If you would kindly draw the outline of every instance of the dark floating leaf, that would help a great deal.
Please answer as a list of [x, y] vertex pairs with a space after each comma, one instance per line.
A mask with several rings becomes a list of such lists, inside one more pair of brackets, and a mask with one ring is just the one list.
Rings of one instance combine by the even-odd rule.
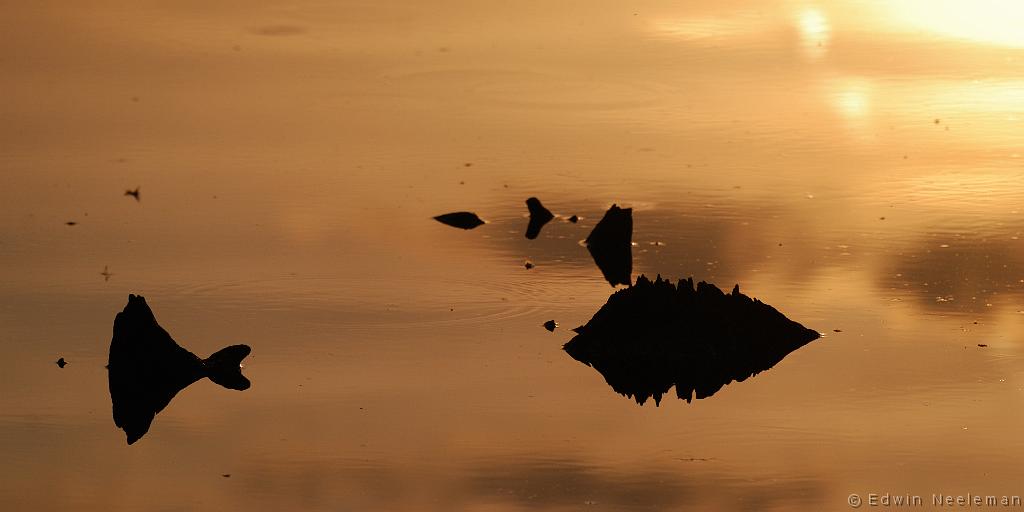
[[632, 232], [632, 208], [623, 209], [613, 204], [585, 241], [588, 250], [607, 281], [613, 286], [620, 284], [630, 285], [632, 266], [631, 242]]
[[220, 350], [204, 360], [178, 345], [157, 322], [153, 313], [142, 296], [129, 295], [128, 305], [115, 318], [108, 362], [108, 377], [115, 425], [125, 431], [128, 444], [134, 443], [148, 431], [156, 414], [166, 407], [178, 392], [205, 377], [228, 389], [243, 390], [250, 388], [250, 382], [242, 375], [240, 363], [250, 352], [250, 347], [243, 345], [233, 345]]
[[787, 318], [772, 307], [740, 293], [737, 285], [730, 294], [725, 294], [712, 284], [701, 282], [694, 288], [693, 279], [680, 280], [677, 286], [659, 277], [653, 282], [641, 275], [634, 286], [615, 292], [586, 325], [575, 329], [578, 334], [564, 346], [564, 350], [573, 358], [596, 369], [616, 392], [635, 399], [641, 405], [652, 396], [657, 404], [674, 384], [678, 397], [689, 402], [694, 395], [699, 399], [709, 397], [729, 382], [743, 380], [775, 365], [791, 352], [818, 338], [819, 334]]
[[557, 323], [553, 320], [548, 320], [550, 321], [546, 321], [543, 325], [548, 331], [553, 332], [557, 327]]
[[528, 227], [526, 233], [526, 238], [531, 240], [536, 239], [544, 225], [552, 220], [555, 216], [547, 209], [546, 209], [536, 197], [530, 197], [526, 202], [530, 216]]
[[64, 368], [67, 364], [70, 364], [62, 357], [56, 361], [56, 365], [60, 367], [60, 368]]
[[442, 223], [450, 226], [468, 230], [475, 228], [485, 223], [475, 213], [469, 212], [455, 212], [437, 216], [433, 218]]

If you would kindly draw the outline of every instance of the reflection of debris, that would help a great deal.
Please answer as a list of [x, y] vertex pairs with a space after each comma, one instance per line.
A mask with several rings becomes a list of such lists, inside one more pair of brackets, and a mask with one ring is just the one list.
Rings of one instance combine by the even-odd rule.
[[130, 294], [128, 304], [115, 318], [107, 368], [115, 424], [126, 432], [128, 444], [134, 443], [148, 431], [155, 415], [165, 408], [179, 391], [205, 377], [226, 388], [244, 391], [250, 387], [250, 381], [241, 374], [241, 362], [250, 352], [250, 347], [243, 345], [233, 345], [220, 350], [204, 360], [178, 345], [158, 323], [143, 297]]
[[550, 321], [546, 321], [543, 325], [548, 331], [553, 332], [557, 327], [557, 323], [553, 320], [548, 320]]
[[534, 268], [535, 265], [531, 262], [530, 261], [526, 261], [524, 265], [527, 270]]
[[137, 202], [140, 201], [140, 187], [137, 186], [134, 190], [126, 190], [124, 194], [126, 196], [133, 196]]
[[623, 209], [613, 204], [585, 241], [587, 248], [606, 279], [613, 286], [620, 284], [630, 285], [632, 281], [631, 277], [632, 265], [632, 208]]
[[531, 197], [526, 201], [529, 211], [530, 217], [528, 227], [525, 235], [527, 239], [536, 239], [544, 225], [554, 218], [553, 214], [546, 208], [541, 203], [536, 197]]
[[442, 223], [450, 226], [468, 230], [479, 226], [486, 223], [474, 213], [470, 212], [455, 212], [436, 216], [433, 218]]
[[789, 319], [770, 306], [740, 293], [738, 286], [728, 295], [713, 285], [701, 281], [695, 287], [692, 279], [682, 280], [676, 285], [659, 277], [653, 282], [641, 275], [634, 286], [615, 292], [586, 325], [575, 329], [578, 334], [564, 346], [564, 350], [575, 359], [597, 369], [616, 392], [634, 398], [640, 405], [652, 396], [657, 404], [673, 385], [678, 397], [687, 400], [710, 397], [729, 382], [743, 380], [775, 365], [791, 352], [818, 338], [819, 334]]
[[59, 368], [63, 368], [68, 364], [70, 364], [62, 357], [60, 357], [56, 362], [57, 366], [61, 367]]

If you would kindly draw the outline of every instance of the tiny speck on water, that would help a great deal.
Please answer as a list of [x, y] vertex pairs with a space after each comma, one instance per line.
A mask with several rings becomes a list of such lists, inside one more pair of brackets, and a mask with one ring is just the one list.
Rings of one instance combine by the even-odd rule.
[[532, 262], [528, 261], [526, 261], [524, 265], [527, 270], [534, 268], [534, 264]]
[[833, 332], [839, 333], [843, 331], [840, 329], [833, 329]]
[[976, 345], [979, 347], [988, 347], [988, 345], [986, 344], [982, 344], [980, 343]]
[[231, 476], [231, 474], [222, 474], [221, 476], [224, 478], [230, 478]]

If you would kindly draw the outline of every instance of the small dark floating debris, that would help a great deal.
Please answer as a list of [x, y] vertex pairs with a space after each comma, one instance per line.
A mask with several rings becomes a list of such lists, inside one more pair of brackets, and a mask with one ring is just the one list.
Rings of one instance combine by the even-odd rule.
[[548, 331], [553, 332], [557, 327], [557, 323], [553, 320], [548, 320], [550, 321], [546, 321], [543, 325]]
[[104, 281], [107, 282], [113, 274], [109, 272], [108, 267], [109, 266], [105, 266], [103, 272], [99, 273], [104, 277]]
[[218, 351], [205, 360], [178, 345], [157, 322], [153, 313], [142, 296], [129, 295], [128, 304], [115, 317], [107, 367], [114, 423], [126, 433], [128, 444], [132, 444], [146, 434], [156, 414], [165, 408], [178, 392], [205, 377], [228, 389], [243, 390], [250, 388], [250, 382], [241, 372], [241, 361], [252, 351], [247, 345], [232, 345]]
[[694, 287], [693, 279], [680, 280], [677, 286], [659, 276], [654, 282], [641, 275], [632, 287], [615, 292], [587, 324], [576, 329], [577, 335], [564, 345], [564, 350], [573, 358], [596, 369], [614, 390], [642, 405], [652, 396], [659, 405], [663, 394], [675, 385], [677, 397], [686, 400], [708, 398], [731, 381], [742, 381], [775, 365], [790, 353], [819, 337], [818, 333], [790, 320], [771, 306], [741, 294], [738, 285], [727, 295], [711, 283], [701, 282]]
[[137, 202], [140, 201], [140, 187], [137, 186], [134, 190], [126, 190], [124, 194], [126, 196], [130, 196], [134, 197]]
[[840, 333], [843, 331], [840, 329], [833, 329], [833, 332]]
[[68, 226], [73, 226], [77, 225], [77, 222], [75, 221], [67, 221], [65, 224]]
[[567, 219], [570, 223], [577, 223], [579, 219], [579, 218], [576, 214], [573, 215]]
[[986, 344], [980, 344], [980, 343], [976, 345], [979, 347], [988, 347], [988, 345]]
[[70, 364], [62, 357], [61, 357], [56, 361], [56, 365], [61, 368], [63, 368], [67, 365]]
[[437, 221], [450, 226], [468, 230], [473, 229], [486, 223], [474, 213], [470, 212], [454, 212], [433, 217]]
[[542, 204], [536, 197], [529, 197], [526, 201], [530, 217], [525, 237], [531, 240], [536, 239], [544, 225], [553, 219], [554, 215], [546, 208]]
[[632, 208], [623, 209], [613, 204], [585, 241], [588, 250], [607, 281], [613, 286], [620, 284], [630, 285], [632, 281], [631, 277], [632, 265]]
[[231, 474], [222, 474], [221, 476], [224, 478], [230, 478], [231, 476]]
[[524, 267], [528, 270], [534, 268], [535, 265], [531, 262], [530, 261], [526, 261], [524, 265]]

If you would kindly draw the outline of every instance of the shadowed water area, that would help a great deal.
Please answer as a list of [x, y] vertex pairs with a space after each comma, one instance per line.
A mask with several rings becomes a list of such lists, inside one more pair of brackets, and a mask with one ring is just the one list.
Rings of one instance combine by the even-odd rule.
[[[1024, 130], [1024, 9], [1014, 3], [989, 1], [677, 2], [194, 2], [42, 2], [7, 4], [0, 25], [0, 289], [0, 508], [7, 510], [491, 511], [636, 510], [847, 510], [850, 493], [920, 494], [929, 507], [933, 494], [1020, 495], [1024, 419]], [[630, 273], [739, 288], [823, 337], [790, 352], [767, 370], [690, 403], [674, 398], [643, 406], [612, 391], [604, 376], [561, 350], [623, 285], [620, 273], [607, 280], [585, 242], [613, 204], [631, 211]], [[243, 374], [252, 386], [240, 393], [203, 378], [177, 390], [131, 447], [114, 421], [110, 360], [113, 323], [131, 294], [142, 295], [179, 347], [199, 359], [236, 344], [251, 347]], [[465, 231], [433, 219], [454, 212], [471, 212], [486, 222]], [[530, 197], [552, 214], [537, 213], [531, 229]]]

